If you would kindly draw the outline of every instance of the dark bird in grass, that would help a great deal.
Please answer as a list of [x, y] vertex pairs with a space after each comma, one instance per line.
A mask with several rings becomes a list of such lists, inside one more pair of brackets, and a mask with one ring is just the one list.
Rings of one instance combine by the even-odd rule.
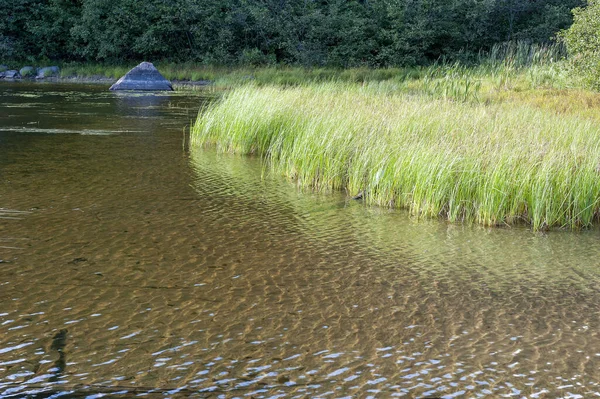
[[364, 198], [364, 190], [360, 191], [359, 193], [352, 197], [353, 200], [359, 200]]

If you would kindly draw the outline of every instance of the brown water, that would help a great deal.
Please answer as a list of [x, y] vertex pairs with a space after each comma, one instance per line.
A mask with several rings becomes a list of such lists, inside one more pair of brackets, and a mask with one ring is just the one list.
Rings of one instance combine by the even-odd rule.
[[299, 191], [285, 179], [264, 173], [259, 160], [183, 148], [183, 132], [207, 98], [186, 94], [128, 95], [109, 93], [104, 86], [0, 83], [0, 397], [145, 397], [284, 398], [401, 397], [409, 398], [458, 397], [575, 398], [600, 396], [600, 248], [598, 231], [533, 233], [524, 228], [492, 229], [410, 219], [404, 212], [366, 208], [340, 194], [317, 195]]

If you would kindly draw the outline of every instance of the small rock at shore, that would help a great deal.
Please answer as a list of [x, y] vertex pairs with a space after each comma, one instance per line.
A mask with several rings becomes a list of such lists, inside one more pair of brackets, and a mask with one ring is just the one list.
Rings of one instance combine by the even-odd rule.
[[4, 72], [8, 70], [8, 66], [6, 65], [0, 65], [0, 73]]
[[34, 77], [35, 77], [36, 73], [36, 69], [34, 67], [30, 66], [26, 66], [22, 68], [21, 68], [19, 72], [21, 77], [25, 78]]
[[129, 90], [160, 91], [172, 91], [173, 89], [171, 83], [161, 75], [159, 71], [155, 68], [153, 64], [149, 62], [143, 62], [131, 70], [110, 87], [110, 90]]
[[4, 78], [9, 79], [20, 79], [21, 77], [19, 71], [15, 70], [7, 70], [7, 71], [2, 74], [4, 74]]
[[36, 79], [42, 79], [48, 77], [54, 77], [59, 75], [60, 69], [58, 66], [52, 66], [48, 67], [45, 67], [38, 69]]

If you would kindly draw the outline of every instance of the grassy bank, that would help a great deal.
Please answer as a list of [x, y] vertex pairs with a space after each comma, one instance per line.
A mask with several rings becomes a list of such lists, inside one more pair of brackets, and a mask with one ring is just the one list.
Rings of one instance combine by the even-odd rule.
[[[248, 86], [235, 89], [200, 115], [193, 130], [192, 138], [194, 145], [216, 145], [220, 150], [248, 154], [259, 154], [267, 159], [272, 169], [296, 180], [301, 185], [321, 190], [346, 189], [351, 196], [362, 192], [367, 203], [408, 209], [415, 215], [442, 216], [451, 221], [472, 221], [488, 225], [528, 223], [536, 230], [555, 226], [575, 228], [589, 226], [597, 221], [600, 204], [600, 130], [593, 120], [570, 112], [561, 113], [536, 106], [497, 101], [445, 98], [442, 94], [450, 89], [430, 94], [422, 87], [418, 90], [392, 88], [389, 82], [358, 85], [343, 83], [314, 84], [288, 88]], [[491, 93], [496, 89], [490, 88], [484, 92]], [[480, 86], [489, 84], [489, 79]]]
[[[273, 85], [290, 86], [311, 83], [322, 83], [331, 81], [353, 83], [390, 81], [397, 82], [417, 79], [441, 73], [441, 66], [406, 68], [391, 68], [381, 69], [359, 68], [347, 69], [325, 68], [309, 68], [286, 66], [265, 66], [261, 67], [241, 66], [230, 67], [218, 66], [207, 66], [191, 63], [162, 63], [158, 62], [154, 64], [165, 78], [182, 83], [189, 82], [205, 81], [216, 87], [225, 89], [244, 85], [250, 82], [257, 85]], [[103, 78], [118, 79], [136, 65], [110, 65], [85, 63], [87, 64], [67, 64], [61, 67], [61, 77], [66, 78], [80, 77], [85, 78], [99, 77]]]
[[[159, 60], [151, 60], [167, 79], [177, 82], [182, 89], [188, 82], [205, 82], [216, 88], [227, 89], [251, 83], [259, 86], [268, 85], [291, 86], [332, 82], [364, 84], [385, 82], [390, 86], [402, 85], [409, 90], [413, 89], [418, 91], [429, 90], [432, 94], [459, 97], [469, 97], [479, 90], [479, 81], [484, 80], [493, 86], [516, 85], [520, 88], [551, 84], [552, 87], [562, 87], [567, 84], [556, 68], [556, 61], [565, 57], [565, 49], [559, 45], [546, 46], [515, 42], [496, 45], [488, 52], [482, 53], [468, 64], [447, 63], [442, 60], [430, 66], [395, 68], [355, 68], [345, 69], [326, 67], [304, 67], [280, 65], [264, 66], [235, 65], [231, 66], [211, 66], [191, 62], [171, 63]], [[58, 63], [61, 78], [102, 79], [118, 79], [137, 64], [136, 62], [125, 64], [81, 63]], [[15, 69], [21, 68], [26, 63], [7, 60], [2, 60], [0, 64], [5, 64]], [[48, 60], [38, 62], [28, 63], [34, 65], [50, 65]]]
[[[289, 67], [284, 66], [274, 67], [212, 67], [190, 64], [155, 64], [165, 78], [183, 85], [187, 82], [206, 82], [219, 89], [228, 89], [251, 83], [258, 86], [272, 85], [283, 86], [292, 86], [333, 82], [362, 84], [384, 82], [390, 85], [403, 85], [412, 82], [414, 89], [420, 90], [425, 86], [438, 92], [445, 90], [450, 95], [466, 84], [468, 94], [474, 92], [476, 82], [483, 79], [495, 86], [502, 87], [510, 85], [524, 89], [533, 85], [538, 86], [542, 84], [554, 87], [563, 87], [567, 84], [555, 66], [547, 65], [525, 68], [517, 66], [488, 63], [470, 67], [457, 64], [437, 64], [425, 67], [388, 68], [384, 69], [357, 68], [349, 69]], [[61, 78], [101, 78], [118, 79], [136, 65], [69, 64], [61, 67]]]

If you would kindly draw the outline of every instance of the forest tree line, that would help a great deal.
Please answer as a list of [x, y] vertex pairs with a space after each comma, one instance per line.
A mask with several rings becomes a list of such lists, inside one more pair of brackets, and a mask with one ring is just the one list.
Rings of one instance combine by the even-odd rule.
[[573, 20], [572, 9], [586, 4], [586, 0], [0, 0], [0, 60], [33, 60], [115, 62], [142, 60], [192, 61], [208, 64], [233, 64], [256, 65], [283, 64], [309, 66], [355, 67], [360, 66], [378, 67], [420, 65], [442, 58], [466, 62], [498, 43], [517, 40], [535, 43], [551, 42], [560, 30], [568, 28]]

